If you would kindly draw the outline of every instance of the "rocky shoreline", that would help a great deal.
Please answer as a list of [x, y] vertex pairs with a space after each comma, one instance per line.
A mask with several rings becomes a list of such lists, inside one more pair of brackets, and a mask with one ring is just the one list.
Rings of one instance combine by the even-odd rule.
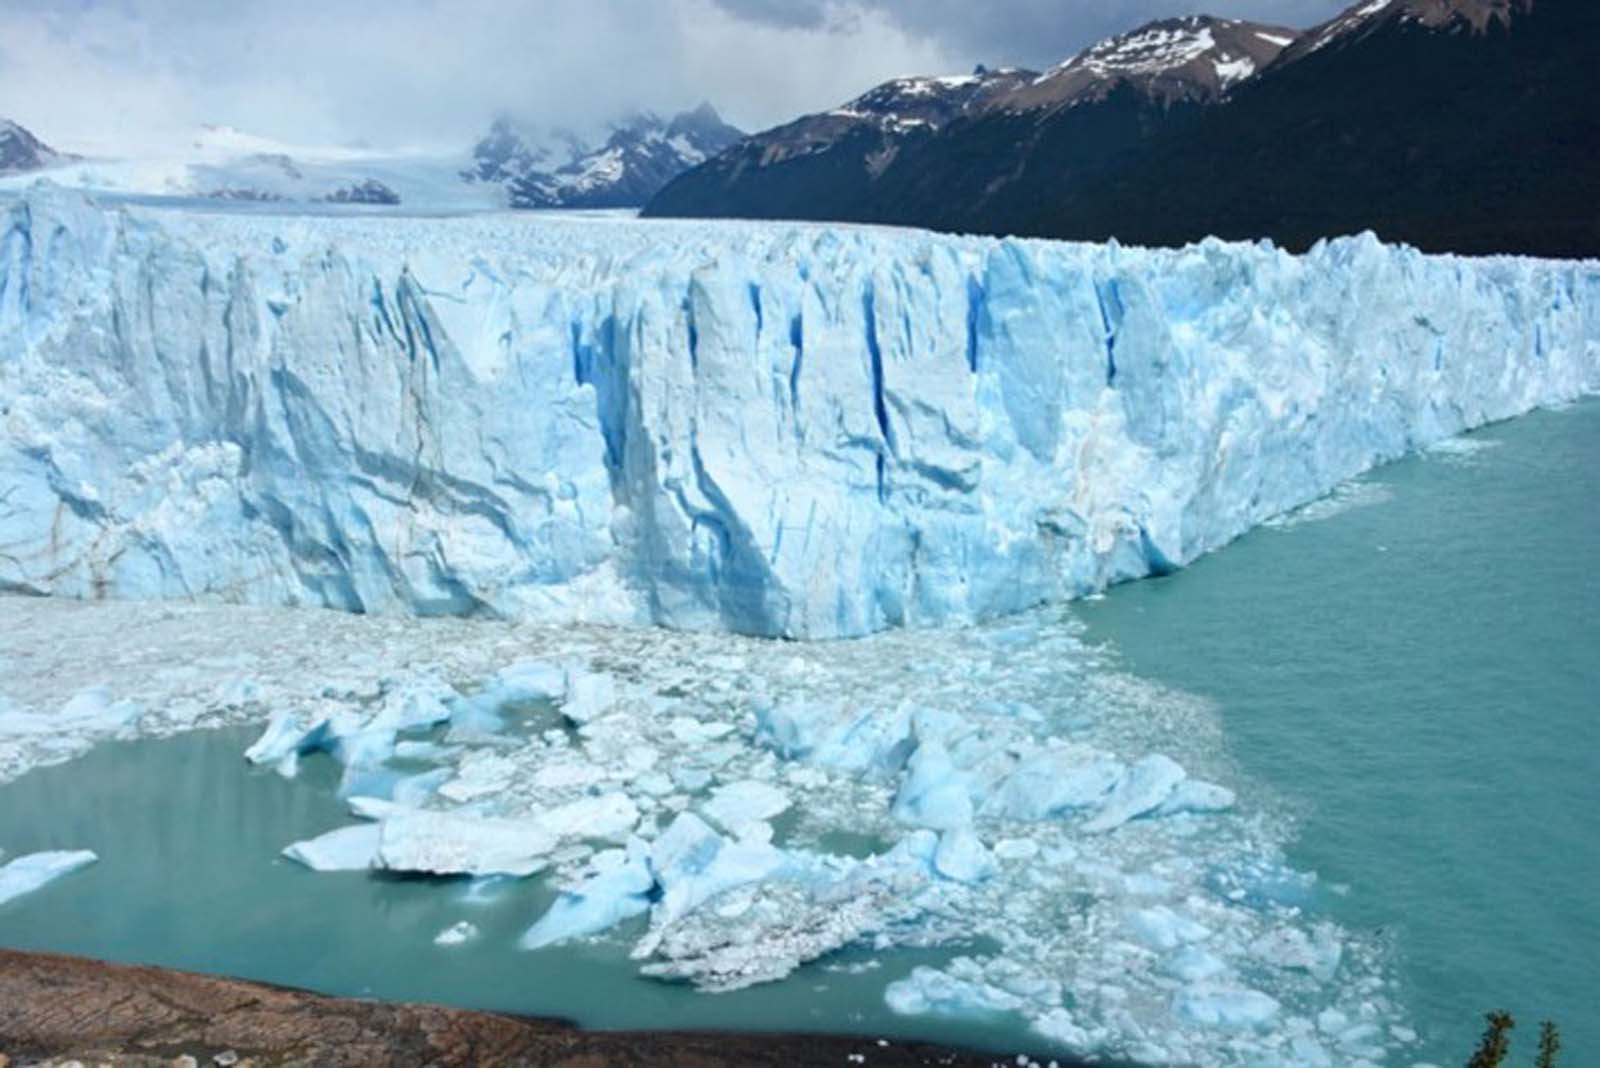
[[545, 1068], [615, 1068], [632, 1064], [689, 1068], [834, 1065], [965, 1066], [1012, 1064], [1017, 1060], [923, 1044], [828, 1035], [582, 1031], [564, 1022], [468, 1011], [435, 1005], [393, 1003], [328, 997], [300, 990], [146, 966], [126, 965], [60, 955], [0, 950], [0, 1068], [40, 1065], [131, 1068], [231, 1066], [455, 1066], [512, 1065]]

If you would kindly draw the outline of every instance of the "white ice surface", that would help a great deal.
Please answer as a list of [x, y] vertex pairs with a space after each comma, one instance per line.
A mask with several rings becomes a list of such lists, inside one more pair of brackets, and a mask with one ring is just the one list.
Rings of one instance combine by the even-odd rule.
[[47, 851], [18, 856], [0, 865], [0, 906], [43, 887], [54, 880], [95, 862], [98, 858], [94, 852], [86, 850], [71, 851]]
[[1304, 254], [1214, 241], [1170, 252], [836, 226], [471, 216], [458, 218], [326, 217], [101, 207], [62, 189], [35, 189], [6, 206], [0, 237], [0, 588], [81, 596], [189, 599], [625, 623], [816, 638], [988, 618], [1180, 565], [1376, 464], [1483, 423], [1575, 397], [1600, 385], [1600, 265], [1425, 255], [1358, 236]]

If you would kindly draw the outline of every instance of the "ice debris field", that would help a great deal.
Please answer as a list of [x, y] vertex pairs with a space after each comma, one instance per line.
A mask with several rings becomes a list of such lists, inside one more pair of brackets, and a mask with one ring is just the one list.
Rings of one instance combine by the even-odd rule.
[[280, 216], [97, 206], [80, 194], [42, 185], [4, 205], [0, 281], [0, 589], [91, 597], [155, 597], [633, 624], [813, 639], [985, 619], [1177, 567], [1383, 461], [1481, 424], [1600, 387], [1600, 264], [1426, 256], [1365, 237], [1336, 240], [1298, 257], [1267, 246], [1208, 242], [1179, 251], [953, 237], [912, 231], [778, 224], [558, 220], [523, 215], [431, 219]]
[[[564, 891], [521, 935], [527, 952], [575, 939], [620, 940], [642, 974], [716, 992], [781, 979], [843, 947], [962, 947], [947, 967], [920, 967], [882, 992], [896, 1013], [1012, 1019], [1037, 1047], [1185, 1065], [1360, 1065], [1402, 1060], [1414, 1042], [1380, 943], [1319, 916], [1314, 878], [1284, 864], [1290, 824], [1228, 766], [1213, 708], [1126, 675], [1059, 610], [1033, 607], [1179, 566], [1386, 459], [1600, 386], [1600, 265], [1425, 256], [1362, 236], [1293, 256], [1264, 245], [1211, 243], [1165, 252], [838, 227], [499, 218], [375, 219], [103, 208], [79, 195], [40, 186], [8, 204], [0, 250], [0, 591], [163, 604], [7, 597], [0, 612], [0, 780], [108, 739], [246, 721], [263, 725], [246, 758], [292, 778], [305, 760], [337, 761], [349, 824], [282, 849], [306, 868], [553, 881]], [[2, 892], [24, 893], [93, 856], [39, 854], [0, 868]], [[479, 936], [467, 920], [418, 936], [450, 947]], [[761, 639], [864, 636], [859, 641], [795, 644]]]
[[[847, 945], [884, 957], [904, 948], [953, 947], [954, 960], [886, 982], [881, 996], [895, 1013], [1015, 1023], [1017, 1048], [1197, 1065], [1405, 1063], [1413, 1041], [1384, 941], [1337, 927], [1317, 908], [1318, 883], [1283, 860], [1292, 824], [1229, 765], [1214, 707], [1123, 673], [1070, 616], [1049, 608], [967, 630], [898, 630], [847, 643], [784, 643], [708, 633], [344, 614], [302, 609], [10, 598], [0, 601], [0, 780], [80, 752], [96, 740], [247, 722], [262, 728], [243, 756], [274, 773], [297, 777], [307, 761], [335, 761], [349, 822], [315, 839], [281, 843], [287, 857], [313, 870], [376, 869], [478, 880], [543, 879], [564, 890], [549, 908], [530, 909], [520, 944], [530, 953], [570, 939], [605, 939], [627, 948], [639, 973], [716, 992], [781, 979]], [[455, 946], [480, 937], [467, 908], [456, 923], [415, 933], [419, 942]]]

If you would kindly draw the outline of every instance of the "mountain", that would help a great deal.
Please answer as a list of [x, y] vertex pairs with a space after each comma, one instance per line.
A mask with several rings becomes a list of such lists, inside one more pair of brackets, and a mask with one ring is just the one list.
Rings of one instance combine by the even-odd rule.
[[745, 139], [707, 163], [673, 180], [650, 204], [646, 213], [680, 215], [724, 215], [750, 217], [814, 217], [849, 218], [870, 196], [872, 184], [906, 147], [926, 141], [956, 118], [1031, 83], [1037, 72], [1012, 69], [989, 71], [980, 67], [970, 76], [902, 78], [887, 82], [834, 110], [809, 116]]
[[10, 175], [30, 172], [59, 164], [75, 158], [67, 154], [58, 152], [42, 142], [23, 126], [7, 119], [0, 119], [0, 175]]
[[1600, 34], [1600, 5], [1588, 0], [1366, 0], [1305, 33], [1199, 18], [1155, 24], [1087, 50], [1033, 83], [905, 148], [875, 177], [850, 174], [801, 198], [782, 178], [748, 168], [729, 184], [724, 159], [683, 176], [646, 207], [654, 215], [783, 215], [907, 224], [940, 229], [1170, 245], [1206, 237], [1269, 238], [1299, 250], [1326, 236], [1368, 229], [1427, 249], [1574, 256], [1600, 254], [1600, 126], [1591, 103], [1600, 96], [1600, 68], [1588, 54]]
[[1381, 237], [1439, 251], [1580, 256], [1600, 254], [1600, 126], [1592, 104], [1600, 95], [1600, 71], [1589, 54], [1600, 35], [1600, 5], [1583, 0], [1370, 0], [1311, 30], [1262, 72], [1233, 91], [1227, 105], [1170, 127], [1115, 168], [1047, 196], [1039, 183], [1017, 190], [1007, 228], [1022, 233], [1097, 239], [1112, 235], [1139, 244], [1177, 244], [1212, 234], [1237, 238], [1270, 237], [1291, 248], [1304, 248], [1321, 237], [1373, 228]]
[[1229, 89], [1275, 59], [1299, 35], [1296, 30], [1204, 15], [1155, 21], [1092, 46], [995, 104], [999, 109], [1013, 112], [1078, 106], [1090, 102], [1103, 102], [1120, 87], [1130, 87], [1153, 103], [1166, 106], [1193, 102], [1214, 103]]
[[639, 207], [675, 177], [723, 151], [742, 137], [741, 132], [725, 123], [708, 103], [667, 120], [647, 112], [613, 125], [602, 143], [593, 146], [571, 130], [527, 130], [502, 117], [474, 147], [472, 164], [460, 174], [466, 181], [504, 185], [510, 206], [520, 208], [600, 208]]
[[[1052, 163], [1067, 172], [1114, 157], [1173, 111], [1218, 102], [1227, 89], [1272, 60], [1296, 35], [1295, 30], [1201, 16], [1157, 21], [1092, 46], [1044, 74], [1009, 68], [958, 78], [903, 78], [888, 82], [834, 111], [809, 116], [753, 137], [675, 181], [647, 206], [646, 214], [822, 218], [938, 225], [951, 229], [981, 229], [998, 196], [1037, 152], [1053, 158], [1055, 141], [1066, 147], [1065, 158]], [[936, 215], [929, 213], [929, 202], [946, 206]]]
[[461, 155], [439, 156], [394, 153], [354, 147], [286, 143], [223, 125], [202, 125], [179, 144], [119, 158], [86, 158], [41, 152], [38, 172], [0, 169], [0, 191], [19, 191], [46, 176], [53, 183], [112, 197], [195, 199], [236, 204], [318, 205], [318, 211], [404, 206], [409, 210], [448, 212], [496, 210], [504, 207], [504, 193], [497, 188], [469, 185], [460, 178]]

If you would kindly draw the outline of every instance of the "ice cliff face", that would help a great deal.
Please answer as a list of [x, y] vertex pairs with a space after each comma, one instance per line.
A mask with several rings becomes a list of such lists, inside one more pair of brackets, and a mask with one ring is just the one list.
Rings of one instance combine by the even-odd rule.
[[1600, 389], [1600, 264], [1430, 257], [1356, 237], [1295, 257], [1268, 247], [1214, 243], [1171, 252], [791, 225], [637, 223], [536, 218], [352, 219], [102, 209], [79, 196], [41, 188], [8, 205], [0, 247], [0, 589], [90, 597], [173, 597], [624, 622], [814, 638], [982, 618], [1178, 566], [1377, 463], [1466, 428]]

